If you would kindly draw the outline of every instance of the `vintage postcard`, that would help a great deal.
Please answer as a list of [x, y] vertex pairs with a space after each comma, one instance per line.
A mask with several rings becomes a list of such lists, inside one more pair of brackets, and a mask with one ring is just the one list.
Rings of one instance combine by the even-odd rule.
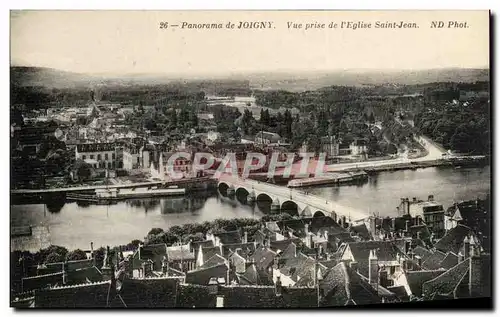
[[380, 307], [395, 305], [426, 308], [433, 305], [491, 307], [491, 244], [490, 11], [28, 11], [10, 11], [10, 126], [10, 305], [17, 308], [271, 308]]

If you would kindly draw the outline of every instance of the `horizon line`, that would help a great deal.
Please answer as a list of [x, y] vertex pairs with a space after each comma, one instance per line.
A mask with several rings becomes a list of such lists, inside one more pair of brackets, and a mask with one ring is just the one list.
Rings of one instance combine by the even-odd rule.
[[277, 73], [283, 74], [296, 73], [318, 73], [341, 72], [367, 73], [374, 72], [397, 73], [398, 72], [414, 72], [442, 70], [450, 70], [454, 69], [461, 70], [486, 70], [490, 71], [490, 66], [472, 66], [468, 67], [452, 66], [439, 67], [421, 68], [416, 69], [414, 68], [346, 68], [324, 69], [274, 69], [254, 71], [250, 70], [241, 70], [217, 72], [162, 72], [111, 72], [82, 72], [45, 66], [25, 65], [17, 64], [11, 64], [9, 68], [18, 67], [33, 68], [48, 69], [63, 72], [83, 75], [114, 76], [139, 76], [143, 75], [154, 76], [182, 76], [186, 75], [195, 76], [219, 76], [242, 75], [256, 74]]

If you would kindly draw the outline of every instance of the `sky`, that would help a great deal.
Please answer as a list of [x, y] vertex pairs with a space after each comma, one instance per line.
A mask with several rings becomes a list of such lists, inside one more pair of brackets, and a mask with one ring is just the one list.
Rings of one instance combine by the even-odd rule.
[[[140, 74], [215, 74], [239, 72], [294, 71], [322, 71], [352, 69], [383, 69], [388, 70], [446, 68], [450, 67], [471, 68], [489, 68], [489, 12], [483, 11], [190, 11], [11, 11], [11, 66], [40, 66], [81, 73]], [[302, 23], [340, 23], [344, 21], [369, 23], [406, 21], [418, 23], [419, 29], [288, 29], [287, 22]], [[163, 21], [171, 24], [194, 23], [233, 23], [237, 25], [239, 21], [273, 21], [273, 29], [222, 29], [204, 30], [172, 28], [160, 29], [159, 24]], [[467, 22], [467, 28], [430, 28], [431, 21], [450, 21]]]

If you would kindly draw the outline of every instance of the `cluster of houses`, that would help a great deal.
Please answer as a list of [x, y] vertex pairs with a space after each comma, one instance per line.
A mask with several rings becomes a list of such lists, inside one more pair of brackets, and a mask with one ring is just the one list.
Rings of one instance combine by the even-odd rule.
[[421, 216], [412, 217], [409, 213], [393, 218], [370, 217], [359, 222], [349, 223], [344, 217], [337, 222], [328, 216], [265, 222], [254, 233], [238, 230], [206, 233], [202, 241], [186, 241], [172, 245], [147, 243], [128, 253], [118, 252], [113, 255], [108, 251], [101, 267], [97, 267], [93, 250], [88, 260], [46, 264], [37, 267], [36, 274], [22, 278], [22, 289], [12, 294], [12, 305], [18, 307], [267, 307], [323, 307], [388, 303], [442, 299], [450, 299], [491, 296], [491, 257], [483, 245], [483, 238], [469, 227], [465, 215], [460, 221], [454, 215], [461, 212], [461, 207], [456, 205], [454, 214], [446, 219], [452, 223], [438, 239]]

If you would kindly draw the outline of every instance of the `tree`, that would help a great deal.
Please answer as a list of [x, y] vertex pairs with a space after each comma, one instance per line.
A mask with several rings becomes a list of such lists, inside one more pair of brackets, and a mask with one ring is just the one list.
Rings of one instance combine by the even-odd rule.
[[155, 228], [151, 229], [148, 233], [148, 235], [155, 235], [163, 233], [165, 231], [161, 228]]
[[54, 263], [63, 262], [65, 258], [64, 256], [58, 253], [54, 252], [51, 253], [46, 256], [44, 264], [45, 263]]
[[92, 172], [92, 168], [89, 164], [84, 161], [80, 159], [78, 159], [75, 163], [74, 169], [76, 172], [76, 174], [80, 180], [81, 179], [85, 180], [89, 178], [90, 178]]
[[77, 250], [72, 251], [67, 254], [66, 258], [68, 261], [83, 260], [87, 259], [87, 256], [85, 252], [80, 249], [75, 249]]

